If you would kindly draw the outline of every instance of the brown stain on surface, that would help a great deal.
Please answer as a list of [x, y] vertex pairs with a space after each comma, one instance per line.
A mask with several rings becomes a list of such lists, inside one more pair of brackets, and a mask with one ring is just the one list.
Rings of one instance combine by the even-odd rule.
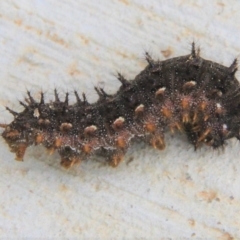
[[67, 69], [68, 74], [72, 76], [81, 75], [81, 71], [77, 68], [77, 64], [78, 63], [74, 62], [72, 64], [71, 63]]
[[217, 6], [218, 5], [221, 7], [225, 7], [225, 4], [222, 2], [217, 2]]
[[61, 192], [65, 192], [69, 191], [69, 189], [65, 184], [61, 184], [59, 187], [59, 189]]
[[226, 232], [226, 233], [223, 234], [220, 239], [223, 240], [234, 240], [235, 238], [233, 236]]
[[90, 41], [88, 38], [82, 35], [78, 34], [78, 35], [81, 40], [85, 45], [89, 45]]
[[46, 37], [52, 41], [58, 44], [62, 45], [66, 47], [68, 46], [67, 42], [66, 42], [60, 37], [55, 33], [52, 34], [48, 32], [47, 34], [46, 32]]
[[203, 200], [209, 202], [207, 203], [211, 203], [215, 198], [216, 200], [217, 194], [215, 191], [202, 191], [198, 193], [198, 197]]
[[17, 19], [13, 21], [15, 22], [14, 23], [19, 26], [21, 26], [23, 22], [22, 19]]
[[12, 22], [19, 27], [21, 27], [26, 30], [29, 31], [33, 32], [39, 35], [43, 34], [42, 33], [42, 31], [41, 30], [28, 25], [24, 25], [23, 22], [23, 20], [18, 18], [16, 19], [12, 19], [8, 18], [5, 16], [3, 17], [0, 13], [0, 18], [4, 18], [4, 20]]
[[118, 1], [126, 5], [129, 5], [129, 1], [127, 0], [120, 0]]
[[188, 222], [191, 227], [194, 227], [195, 225], [195, 220], [193, 219], [189, 219]]
[[125, 53], [118, 50], [117, 49], [116, 54], [117, 54], [124, 58], [129, 58], [129, 56]]
[[42, 34], [42, 30], [38, 29], [28, 25], [24, 26], [24, 28], [25, 30], [33, 32], [37, 34], [37, 35], [41, 35]]
[[169, 47], [165, 50], [162, 50], [161, 52], [165, 58], [166, 58], [170, 57], [173, 53], [173, 51], [171, 47]]

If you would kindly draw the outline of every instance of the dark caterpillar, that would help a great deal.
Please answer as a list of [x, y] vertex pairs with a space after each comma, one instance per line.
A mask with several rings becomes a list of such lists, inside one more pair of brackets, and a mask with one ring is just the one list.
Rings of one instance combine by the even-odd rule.
[[100, 100], [92, 104], [88, 103], [84, 94], [81, 100], [76, 90], [75, 93], [77, 102], [73, 105], [68, 105], [68, 93], [62, 103], [55, 89], [55, 101], [45, 104], [43, 92], [39, 103], [29, 93], [25, 103], [19, 102], [25, 108], [20, 114], [8, 108], [6, 109], [15, 116], [13, 122], [9, 124], [0, 124], [5, 129], [2, 135], [12, 151], [16, 154], [16, 159], [22, 161], [27, 146], [42, 144], [51, 152], [57, 150], [61, 157], [61, 164], [67, 168], [88, 158], [94, 154], [104, 155], [111, 166], [116, 167], [122, 160], [132, 141], [137, 138], [149, 142], [153, 147], [161, 150], [165, 148], [164, 135], [169, 128], [172, 132], [176, 129], [185, 132], [191, 144], [197, 148], [203, 143], [215, 148], [223, 146], [226, 140], [233, 137], [240, 139], [240, 90], [239, 83], [235, 77], [237, 69], [237, 60], [235, 59], [229, 68], [204, 59], [199, 56], [200, 50], [196, 50], [193, 42], [191, 54], [163, 61], [154, 61], [146, 52], [146, 58], [148, 65], [134, 80], [128, 81], [119, 74], [118, 78], [122, 85], [115, 95], [109, 95], [102, 89], [95, 88]]

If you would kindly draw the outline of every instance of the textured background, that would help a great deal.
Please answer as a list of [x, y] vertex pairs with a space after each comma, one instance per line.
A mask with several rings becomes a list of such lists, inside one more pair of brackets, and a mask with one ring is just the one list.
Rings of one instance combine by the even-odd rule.
[[[48, 156], [43, 148], [31, 148], [27, 151], [24, 164], [14, 161], [14, 155], [8, 151], [6, 144], [0, 139], [0, 237], [35, 237], [48, 238], [52, 237], [110, 239], [135, 238], [158, 239], [168, 237], [174, 239], [240, 239], [240, 186], [239, 143], [235, 140], [229, 142], [225, 149], [214, 151], [208, 148], [203, 148], [195, 152], [187, 142], [185, 136], [178, 135], [167, 135], [167, 149], [160, 153], [145, 145], [135, 144], [128, 153], [125, 161], [116, 169], [103, 166], [99, 163], [90, 161], [67, 171], [60, 168], [58, 154]], [[104, 0], [79, 1], [69, 0], [0, 0], [0, 122], [11, 122], [12, 116], [4, 109], [6, 105], [15, 110], [22, 110], [17, 101], [24, 98], [27, 88], [38, 98], [41, 89], [45, 92], [49, 99], [53, 99], [53, 90], [56, 86], [63, 98], [65, 90], [71, 92], [75, 89], [86, 92], [91, 103], [97, 99], [93, 86], [97, 85], [105, 88], [107, 92], [113, 93], [120, 87], [114, 76], [117, 70], [121, 72], [128, 78], [133, 78], [146, 64], [143, 57], [144, 50], [149, 51], [155, 59], [161, 59], [188, 54], [191, 48], [190, 44], [194, 39], [201, 48], [203, 57], [229, 66], [234, 58], [240, 55], [240, 2], [232, 0], [224, 1], [212, 1]]]

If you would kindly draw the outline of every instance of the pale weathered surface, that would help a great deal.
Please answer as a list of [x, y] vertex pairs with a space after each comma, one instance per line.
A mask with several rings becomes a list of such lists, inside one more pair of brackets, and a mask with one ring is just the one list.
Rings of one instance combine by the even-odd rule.
[[[182, 135], [167, 138], [168, 147], [165, 151], [159, 152], [138, 144], [130, 150], [126, 160], [135, 159], [128, 164], [124, 162], [116, 170], [91, 161], [68, 171], [60, 169], [58, 155], [48, 156], [43, 148], [32, 148], [27, 152], [24, 163], [17, 163], [1, 138], [0, 144], [1, 157], [0, 182], [1, 195], [0, 202], [0, 237], [64, 237], [109, 239], [114, 238], [168, 238], [240, 239], [240, 184], [239, 143], [231, 140], [225, 150], [214, 151], [204, 148], [195, 152]], [[228, 65], [240, 54], [240, 1], [176, 1], [140, 0], [136, 1], [120, 0], [87, 1], [61, 0], [22, 0], [2, 1], [0, 3], [0, 122], [10, 122], [12, 117], [4, 108], [5, 104], [16, 110], [21, 110], [17, 100], [23, 99], [27, 88], [31, 90], [36, 98], [42, 88], [52, 99], [54, 86], [62, 93], [75, 89], [86, 92], [90, 101], [96, 100], [96, 95], [92, 89], [94, 85], [103, 86], [110, 93], [115, 92], [119, 85], [113, 75], [119, 70], [131, 79], [144, 67], [143, 53], [146, 49], [156, 58], [172, 57], [189, 53], [192, 39], [202, 47], [202, 56], [209, 59]]]

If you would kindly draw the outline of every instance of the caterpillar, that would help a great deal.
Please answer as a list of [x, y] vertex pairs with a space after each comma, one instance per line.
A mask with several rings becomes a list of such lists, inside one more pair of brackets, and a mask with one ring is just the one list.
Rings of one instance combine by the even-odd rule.
[[0, 124], [4, 129], [2, 136], [16, 156], [16, 160], [22, 161], [27, 147], [41, 144], [51, 153], [57, 150], [61, 158], [61, 166], [68, 168], [87, 159], [93, 155], [104, 156], [106, 162], [114, 168], [123, 160], [124, 156], [134, 140], [139, 139], [148, 143], [155, 148], [161, 150], [165, 148], [164, 134], [168, 131], [180, 131], [185, 133], [189, 142], [193, 145], [195, 149], [205, 144], [213, 148], [218, 148], [224, 146], [226, 140], [235, 137], [240, 140], [240, 87], [235, 75], [237, 71], [237, 58], [227, 67], [200, 57], [200, 49], [194, 49], [196, 44], [192, 43], [192, 49], [190, 54], [161, 61], [156, 61], [146, 52], [147, 67], [132, 80], [126, 80], [121, 74], [117, 76], [122, 85], [114, 95], [107, 94], [104, 89], [95, 87], [95, 90], [99, 96], [98, 100], [91, 104], [87, 101], [85, 94], [80, 98], [78, 92], [75, 90], [76, 104], [69, 105], [69, 93], [67, 93], [64, 101], [60, 100], [57, 90], [54, 90], [55, 99], [46, 104], [43, 92], [39, 101], [35, 100], [28, 90], [25, 102], [19, 101], [24, 108], [22, 112], [18, 113], [7, 107], [5, 108], [14, 116], [14, 120], [8, 124]]

